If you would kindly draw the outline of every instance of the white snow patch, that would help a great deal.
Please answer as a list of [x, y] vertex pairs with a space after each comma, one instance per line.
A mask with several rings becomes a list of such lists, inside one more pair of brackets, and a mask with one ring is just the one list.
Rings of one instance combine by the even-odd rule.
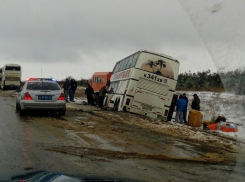
[[224, 135], [236, 137], [241, 139], [245, 139], [245, 108], [244, 110], [245, 102], [245, 96], [241, 95], [235, 95], [234, 93], [228, 92], [219, 93], [213, 92], [192, 92], [188, 91], [184, 92], [185, 91], [181, 92], [177, 92], [177, 94], [179, 94], [186, 93], [189, 100], [188, 106], [188, 110], [192, 109], [191, 108], [191, 103], [193, 99], [193, 94], [196, 93], [199, 97], [201, 101], [200, 108], [201, 106], [201, 111], [203, 114], [207, 111], [211, 111], [214, 112], [216, 117], [224, 115], [227, 119], [227, 123], [237, 124], [238, 128], [238, 132], [234, 133], [235, 132], [226, 132], [216, 131], [221, 133], [225, 134]]

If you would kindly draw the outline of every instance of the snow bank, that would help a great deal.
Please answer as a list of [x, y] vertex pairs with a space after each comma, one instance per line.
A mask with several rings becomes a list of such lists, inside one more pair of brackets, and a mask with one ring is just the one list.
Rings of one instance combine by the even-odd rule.
[[[241, 139], [245, 139], [245, 114], [244, 110], [245, 102], [245, 96], [237, 95], [233, 93], [227, 92], [222, 93], [210, 92], [190, 92], [186, 91], [187, 96], [189, 100], [188, 109], [191, 110], [190, 106], [193, 99], [193, 94], [196, 93], [199, 97], [201, 101], [201, 111], [203, 114], [207, 111], [211, 111], [214, 112], [216, 117], [220, 115], [224, 115], [227, 119], [226, 123], [227, 122], [229, 123], [236, 124], [238, 127], [238, 132], [236, 133], [230, 132], [226, 132], [216, 131], [225, 135], [230, 136], [236, 137]], [[176, 92], [179, 94], [185, 93], [183, 92]]]

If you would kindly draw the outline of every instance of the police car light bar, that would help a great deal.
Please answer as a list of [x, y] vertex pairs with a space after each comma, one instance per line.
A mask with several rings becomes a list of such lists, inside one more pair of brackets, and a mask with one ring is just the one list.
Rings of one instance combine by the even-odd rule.
[[45, 80], [50, 81], [56, 81], [56, 79], [52, 78], [28, 78], [30, 77], [26, 78], [27, 81], [36, 80], [41, 81]]

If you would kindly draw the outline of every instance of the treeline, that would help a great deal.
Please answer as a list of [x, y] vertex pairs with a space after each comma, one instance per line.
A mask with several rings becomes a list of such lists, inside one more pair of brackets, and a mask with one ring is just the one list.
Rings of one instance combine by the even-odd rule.
[[221, 91], [225, 90], [230, 91], [234, 91], [238, 93], [239, 94], [243, 94], [245, 90], [245, 81], [244, 83], [245, 75], [245, 70], [239, 70], [223, 72], [219, 72], [213, 73], [209, 70], [204, 71], [195, 73], [188, 72], [182, 73], [179, 74], [177, 85], [177, 90], [185, 90], [183, 89], [190, 90], [194, 90], [196, 91], [201, 90], [214, 91], [218, 90]]

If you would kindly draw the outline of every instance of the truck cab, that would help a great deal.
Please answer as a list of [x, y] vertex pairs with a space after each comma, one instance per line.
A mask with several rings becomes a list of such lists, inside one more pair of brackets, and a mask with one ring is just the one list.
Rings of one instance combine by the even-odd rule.
[[112, 72], [95, 72], [92, 77], [90, 81], [90, 84], [92, 88], [93, 88], [95, 93], [94, 98], [97, 104], [98, 104], [99, 92], [100, 89], [104, 86], [109, 86], [110, 82], [110, 77], [111, 79]]

